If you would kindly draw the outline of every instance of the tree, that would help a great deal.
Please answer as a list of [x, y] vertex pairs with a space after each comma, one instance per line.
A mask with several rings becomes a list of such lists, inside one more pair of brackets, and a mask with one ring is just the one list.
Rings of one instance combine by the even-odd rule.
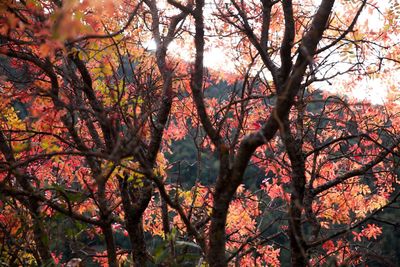
[[[398, 65], [395, 42], [398, 4], [393, 0], [388, 7], [369, 0], [351, 1], [203, 1], [66, 1], [9, 1], [0, 4], [2, 87], [0, 149], [2, 157], [0, 172], [1, 207], [0, 236], [5, 241], [2, 250], [8, 264], [55, 264], [69, 259], [57, 256], [54, 240], [62, 236], [79, 249], [69, 248], [72, 257], [87, 257], [110, 266], [118, 266], [119, 262], [139, 266], [148, 264], [225, 266], [242, 264], [246, 266], [279, 265], [284, 262], [284, 248], [289, 247], [291, 266], [319, 265], [324, 263], [357, 264], [370, 259], [388, 262], [363, 244], [377, 238], [382, 232], [381, 223], [392, 223], [379, 217], [381, 212], [398, 203], [399, 125], [397, 80], [388, 78]], [[389, 90], [385, 107], [379, 110], [367, 102], [342, 96], [371, 79], [384, 82]], [[167, 157], [182, 139], [191, 141], [196, 158], [183, 158], [196, 165], [196, 178], [181, 176], [182, 161], [168, 162]], [[212, 46], [219, 46], [235, 59], [235, 69], [223, 70], [204, 67], [207, 50]], [[379, 11], [385, 16], [385, 24], [377, 29], [362, 21], [364, 12], [375, 14]], [[64, 218], [71, 222], [65, 226], [79, 230], [69, 235], [48, 231]], [[265, 180], [261, 184], [253, 182], [246, 172], [250, 164], [263, 171]], [[129, 248], [124, 248], [116, 242], [122, 232], [129, 241]], [[207, 167], [217, 170], [209, 182], [202, 179]], [[105, 252], [89, 244], [99, 236]], [[337, 87], [336, 95], [319, 91], [328, 87]], [[158, 248], [152, 249], [150, 243], [158, 242]], [[194, 258], [177, 256], [192, 253]], [[252, 184], [252, 191], [242, 184]], [[217, 95], [210, 93], [215, 86]], [[148, 46], [153, 40], [155, 48]]]

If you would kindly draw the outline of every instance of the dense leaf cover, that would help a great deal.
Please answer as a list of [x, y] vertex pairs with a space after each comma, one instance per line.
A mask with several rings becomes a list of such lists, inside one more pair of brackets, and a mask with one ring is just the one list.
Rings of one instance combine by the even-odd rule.
[[374, 264], [395, 265], [397, 261], [385, 242], [397, 243], [388, 232], [393, 228], [398, 239], [399, 225], [395, 215], [399, 208], [400, 118], [398, 79], [398, 50], [400, 5], [397, 0], [305, 0], [217, 1], [93, 0], [2, 0], [0, 7], [0, 263], [9, 266], [61, 266], [79, 263], [88, 266], [327, 266]]

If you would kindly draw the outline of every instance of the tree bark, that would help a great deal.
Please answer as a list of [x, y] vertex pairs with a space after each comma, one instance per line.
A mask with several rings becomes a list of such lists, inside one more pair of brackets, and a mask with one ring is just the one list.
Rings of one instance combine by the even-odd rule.
[[227, 217], [227, 213], [229, 206], [229, 202], [227, 194], [216, 194], [214, 197], [220, 201], [214, 201], [212, 213], [211, 223], [209, 235], [209, 240], [208, 261], [210, 266], [215, 267], [222, 267], [227, 266], [227, 263], [225, 253], [226, 236], [225, 231], [225, 226]]
[[152, 193], [152, 189], [149, 184], [148, 184], [139, 190], [141, 191], [134, 193], [135, 189], [130, 190], [129, 192], [126, 176], [124, 180], [124, 178], [120, 177], [119, 182], [120, 189], [122, 202], [122, 207], [124, 211], [125, 217], [125, 225], [129, 236], [132, 249], [131, 253], [133, 260], [133, 266], [137, 267], [142, 266], [146, 266], [147, 262], [146, 244], [145, 241], [143, 227], [142, 215], [148, 204], [151, 198]]
[[108, 263], [110, 267], [118, 267], [116, 248], [115, 240], [114, 238], [110, 220], [110, 212], [108, 208], [108, 202], [105, 193], [106, 180], [99, 180], [98, 183], [98, 200], [100, 212], [100, 218], [103, 224], [102, 223], [101, 229], [105, 239], [106, 248], [107, 252]]
[[128, 227], [130, 231], [128, 231], [131, 243], [132, 249], [133, 266], [136, 267], [147, 266], [147, 260], [146, 245], [144, 237], [144, 232], [142, 223], [142, 219], [136, 224], [132, 225]]
[[307, 266], [307, 249], [305, 240], [303, 235], [301, 219], [303, 208], [306, 181], [304, 156], [302, 152], [302, 146], [301, 141], [295, 140], [292, 136], [288, 119], [287, 118], [281, 131], [281, 136], [286, 148], [291, 164], [292, 173], [291, 176], [291, 195], [289, 207], [289, 233], [291, 252], [291, 260], [292, 266]]
[[109, 267], [118, 267], [117, 256], [116, 250], [116, 246], [112, 230], [111, 224], [108, 224], [101, 227], [105, 240], [106, 245], [107, 255]]
[[35, 200], [29, 200], [29, 209], [33, 218], [33, 231], [36, 248], [41, 258], [42, 262], [41, 264], [46, 265], [51, 264], [53, 261], [48, 244], [49, 239], [47, 233], [45, 232], [40, 214], [38, 202]]
[[225, 254], [226, 235], [225, 228], [229, 206], [231, 199], [232, 199], [237, 187], [232, 180], [231, 172], [229, 169], [229, 150], [225, 147], [223, 145], [219, 152], [220, 167], [215, 190], [214, 195], [213, 207], [211, 217], [211, 222], [209, 234], [209, 240], [208, 261], [210, 266], [217, 267], [227, 266], [227, 262]]

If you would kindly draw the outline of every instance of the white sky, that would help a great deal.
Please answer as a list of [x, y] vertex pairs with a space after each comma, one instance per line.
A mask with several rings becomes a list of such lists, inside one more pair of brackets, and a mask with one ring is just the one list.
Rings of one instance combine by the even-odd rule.
[[[378, 79], [374, 79], [366, 77], [357, 82], [355, 88], [349, 88], [352, 90], [348, 90], [350, 95], [361, 100], [366, 99], [370, 101], [374, 104], [383, 104], [387, 96], [388, 88], [389, 84], [385, 81]], [[209, 38], [206, 44], [206, 49], [204, 57], [204, 63], [206, 67], [212, 68], [218, 70], [224, 70], [228, 72], [233, 72], [235, 68], [235, 60], [231, 55], [230, 51], [220, 46], [212, 46], [213, 42], [213, 38]], [[358, 24], [363, 25], [368, 25], [368, 28], [377, 32], [381, 30], [385, 27], [385, 17], [376, 10], [370, 12], [364, 10], [358, 21]], [[183, 49], [180, 44], [174, 42], [169, 46], [170, 55], [173, 55], [188, 61], [192, 61], [194, 57], [189, 50]], [[334, 93], [338, 87], [329, 85], [326, 82], [318, 84], [318, 88], [330, 91]], [[384, 0], [377, 2], [382, 11], [389, 7], [389, 1]], [[148, 41], [145, 46], [148, 50], [153, 50], [157, 47], [154, 41]], [[160, 9], [162, 10], [167, 6], [161, 1], [157, 3]], [[346, 76], [339, 76], [335, 79], [341, 80], [346, 79]], [[340, 10], [340, 3], [336, 5], [336, 10]], [[205, 10], [205, 14], [210, 13], [212, 10]], [[339, 85], [341, 83], [333, 81], [333, 84]], [[396, 75], [400, 76], [400, 72], [397, 71]], [[331, 60], [339, 60], [339, 58], [334, 58]], [[395, 39], [400, 41], [400, 37]]]

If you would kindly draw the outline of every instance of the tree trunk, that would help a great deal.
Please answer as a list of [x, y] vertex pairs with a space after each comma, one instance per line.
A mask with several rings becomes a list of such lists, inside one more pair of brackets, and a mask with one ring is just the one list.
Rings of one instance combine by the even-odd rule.
[[225, 146], [221, 146], [219, 153], [220, 166], [214, 196], [213, 207], [211, 217], [211, 222], [209, 236], [210, 244], [209, 242], [208, 260], [210, 267], [223, 267], [227, 266], [227, 261], [225, 255], [225, 249], [226, 239], [225, 228], [229, 206], [231, 200], [236, 191], [238, 185], [238, 181], [233, 181], [232, 173], [229, 167], [229, 151]]
[[225, 254], [225, 242], [226, 244], [225, 227], [226, 221], [229, 204], [229, 200], [223, 195], [217, 195], [217, 193], [214, 197], [215, 199], [211, 217], [211, 223], [209, 235], [209, 241], [208, 262], [211, 267], [223, 267], [227, 266]]
[[106, 198], [105, 192], [106, 180], [102, 180], [98, 182], [98, 200], [100, 212], [100, 217], [103, 223], [101, 229], [105, 239], [106, 248], [109, 267], [118, 267], [117, 259], [116, 246], [111, 225], [109, 218], [110, 216], [108, 208], [108, 202]]
[[129, 231], [128, 231], [131, 242], [132, 249], [133, 265], [135, 267], [147, 266], [147, 259], [146, 246], [144, 237], [144, 233], [143, 229], [142, 220], [140, 220], [140, 222], [136, 224], [129, 227]]
[[301, 190], [294, 189], [292, 193], [290, 202], [289, 221], [289, 233], [291, 252], [291, 260], [292, 266], [300, 267], [303, 266], [307, 266], [307, 256], [305, 243], [302, 232], [301, 225], [302, 201]]
[[138, 267], [147, 265], [147, 260], [148, 258], [146, 250], [146, 245], [144, 236], [142, 216], [144, 211], [148, 205], [151, 198], [152, 192], [152, 188], [150, 183], [146, 183], [144, 187], [140, 189], [133, 189], [129, 193], [127, 179], [120, 177], [119, 182], [120, 189], [122, 201], [122, 206], [124, 211], [125, 217], [125, 225], [129, 236], [132, 249], [133, 266]]
[[117, 259], [116, 246], [115, 241], [113, 235], [111, 224], [107, 224], [107, 225], [101, 227], [105, 240], [107, 252], [107, 255], [109, 267], [117, 267], [118, 265]]
[[37, 250], [40, 256], [42, 262], [38, 262], [38, 265], [48, 265], [52, 263], [53, 263], [53, 261], [48, 244], [49, 239], [47, 234], [43, 227], [42, 218], [40, 217], [39, 206], [38, 202], [35, 200], [30, 199], [28, 205], [29, 210], [30, 210], [33, 221], [33, 233], [36, 246], [36, 250]]
[[294, 139], [290, 131], [290, 126], [287, 118], [283, 124], [285, 126], [281, 130], [281, 136], [286, 148], [291, 164], [292, 173], [291, 174], [291, 196], [289, 210], [289, 234], [291, 250], [291, 260], [292, 266], [307, 266], [307, 249], [302, 230], [301, 217], [304, 203], [305, 187], [306, 181], [304, 156], [302, 152], [302, 142]]

